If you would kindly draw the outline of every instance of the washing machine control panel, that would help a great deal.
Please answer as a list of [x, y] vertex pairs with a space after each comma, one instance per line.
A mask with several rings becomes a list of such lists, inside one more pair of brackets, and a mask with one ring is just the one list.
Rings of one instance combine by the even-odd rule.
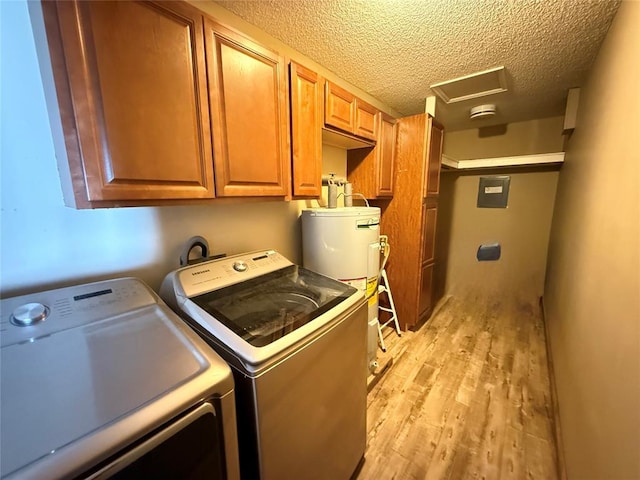
[[181, 294], [190, 297], [218, 289], [284, 268], [294, 264], [273, 249], [265, 251], [257, 251], [210, 261], [183, 268], [177, 272], [178, 282], [182, 290]]

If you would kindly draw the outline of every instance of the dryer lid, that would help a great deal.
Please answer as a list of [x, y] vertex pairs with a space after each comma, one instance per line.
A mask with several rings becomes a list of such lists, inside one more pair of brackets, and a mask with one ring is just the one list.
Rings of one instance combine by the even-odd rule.
[[[215, 381], [214, 375], [231, 376], [229, 368], [199, 342], [167, 307], [156, 302], [156, 298], [143, 283], [134, 279], [112, 281], [2, 300], [3, 323], [7, 326], [4, 337], [1, 352], [1, 477], [18, 474], [42, 461], [64, 464], [70, 475], [78, 465], [113, 449], [122, 447], [146, 429], [158, 426], [150, 424], [166, 414], [172, 402], [185, 400], [186, 393], [204, 380]], [[34, 326], [24, 327], [10, 325], [6, 318], [16, 305], [35, 300], [51, 306], [51, 314], [46, 320]], [[94, 442], [92, 452], [86, 452], [89, 438]], [[158, 408], [159, 398], [163, 402], [165, 409]]]

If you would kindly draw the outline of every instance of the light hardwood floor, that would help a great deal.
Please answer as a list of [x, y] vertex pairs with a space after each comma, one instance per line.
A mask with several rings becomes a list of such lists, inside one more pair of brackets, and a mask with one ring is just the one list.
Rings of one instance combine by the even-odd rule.
[[441, 303], [431, 319], [416, 332], [404, 332], [399, 339], [391, 328], [385, 328], [385, 341], [394, 362], [369, 392], [367, 418], [368, 438], [364, 464], [355, 478], [359, 480], [456, 479], [558, 479], [557, 462], [543, 320], [538, 303], [518, 300], [449, 297]]

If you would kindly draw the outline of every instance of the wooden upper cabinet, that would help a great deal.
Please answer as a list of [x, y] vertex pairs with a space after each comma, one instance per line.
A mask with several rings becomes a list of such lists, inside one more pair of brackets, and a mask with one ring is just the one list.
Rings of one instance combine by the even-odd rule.
[[347, 178], [353, 185], [353, 191], [359, 193], [370, 199], [392, 197], [394, 192], [396, 131], [395, 119], [379, 111], [376, 117], [377, 126], [375, 130], [378, 135], [375, 147], [350, 150], [347, 153]]
[[325, 124], [352, 133], [354, 132], [355, 124], [356, 100], [353, 94], [329, 81], [325, 81]]
[[379, 137], [376, 149], [378, 150], [377, 189], [377, 193], [378, 197], [389, 197], [393, 196], [395, 171], [396, 121], [391, 117], [381, 112], [380, 117], [380, 124]]
[[378, 140], [379, 116], [379, 111], [372, 106], [361, 100], [356, 98], [355, 121], [353, 133], [359, 136], [373, 140]]
[[426, 163], [427, 169], [425, 176], [425, 188], [424, 186], [425, 197], [439, 195], [439, 190], [441, 163], [444, 131], [442, 126], [432, 118], [430, 117], [429, 135], [428, 144], [428, 159]]
[[47, 37], [66, 149], [70, 185], [63, 184], [66, 204], [80, 208], [102, 206], [101, 202], [174, 199], [212, 198], [214, 194], [212, 154], [204, 52], [202, 16], [198, 10], [179, 2], [100, 2], [67, 1], [63, 2], [42, 2], [42, 17]]
[[210, 19], [205, 18], [205, 39], [209, 85], [209, 98], [211, 113], [214, 145], [216, 192], [218, 196], [287, 196], [290, 191], [290, 156], [288, 138], [288, 119], [286, 81], [286, 67], [283, 57], [240, 34]]
[[325, 83], [325, 115], [324, 122], [326, 126], [336, 128], [350, 134], [354, 135], [374, 141], [378, 139], [379, 117], [379, 111], [374, 107], [358, 98], [346, 90], [327, 80]]
[[320, 197], [322, 184], [322, 134], [323, 112], [323, 97], [322, 78], [315, 72], [294, 62], [290, 62], [290, 84], [291, 134], [292, 160], [292, 185], [294, 197]]

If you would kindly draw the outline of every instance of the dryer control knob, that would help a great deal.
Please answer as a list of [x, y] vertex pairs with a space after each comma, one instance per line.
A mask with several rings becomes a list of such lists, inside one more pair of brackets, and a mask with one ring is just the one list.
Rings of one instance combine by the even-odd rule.
[[238, 272], [243, 272], [247, 270], [248, 269], [248, 265], [243, 261], [237, 261], [233, 263], [233, 268]]
[[27, 303], [14, 310], [11, 316], [11, 323], [18, 326], [28, 326], [33, 325], [42, 321], [49, 315], [49, 308], [41, 303]]

